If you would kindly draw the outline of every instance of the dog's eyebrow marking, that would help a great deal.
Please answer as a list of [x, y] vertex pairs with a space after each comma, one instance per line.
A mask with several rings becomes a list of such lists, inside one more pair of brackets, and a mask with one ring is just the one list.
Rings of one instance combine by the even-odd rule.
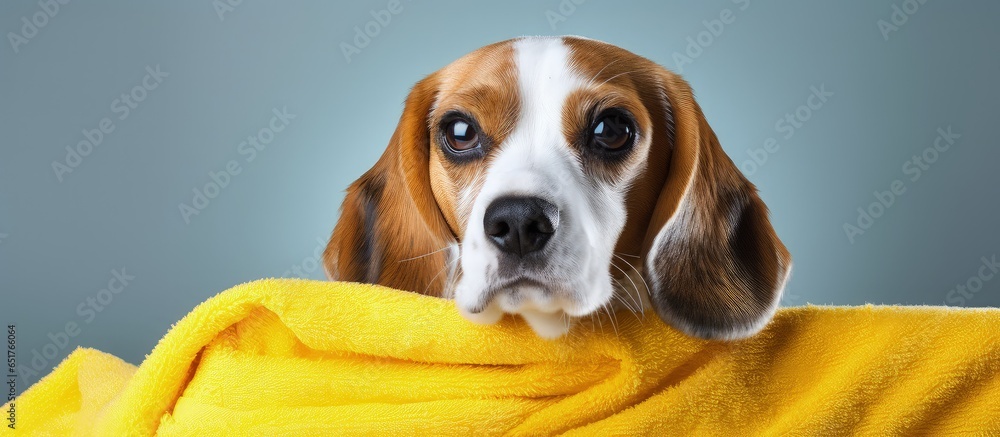
[[384, 189], [384, 181], [378, 178], [373, 178], [361, 186], [361, 198], [364, 213], [363, 222], [363, 236], [359, 246], [358, 256], [360, 264], [366, 266], [365, 281], [373, 283], [377, 282], [381, 274], [381, 262], [372, 262], [378, 249], [375, 245], [376, 237], [375, 225], [377, 220], [377, 207]]

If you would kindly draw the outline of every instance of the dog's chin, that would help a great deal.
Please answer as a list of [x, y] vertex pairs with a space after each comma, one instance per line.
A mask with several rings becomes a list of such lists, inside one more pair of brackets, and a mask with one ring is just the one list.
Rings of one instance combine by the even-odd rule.
[[549, 313], [528, 309], [530, 310], [523, 310], [520, 314], [539, 337], [546, 339], [556, 339], [561, 337], [569, 332], [571, 325], [571, 318], [561, 311]]
[[[540, 337], [546, 339], [558, 339], [567, 333], [572, 325], [569, 316], [564, 311], [549, 312], [527, 309], [512, 314], [520, 314], [536, 334]], [[505, 313], [497, 304], [491, 304], [479, 312], [473, 313], [459, 306], [459, 310], [462, 316], [473, 323], [488, 325], [497, 323]]]
[[[569, 332], [574, 318], [587, 316], [595, 312], [611, 300], [612, 290], [609, 277], [595, 281], [597, 286], [583, 282], [569, 286], [574, 288], [548, 286], [533, 280], [519, 280], [505, 281], [506, 285], [471, 295], [492, 297], [484, 307], [463, 304], [463, 297], [470, 297], [469, 293], [456, 292], [457, 306], [461, 315], [469, 321], [479, 324], [495, 324], [506, 314], [520, 315], [540, 338], [555, 339], [563, 336]], [[571, 293], [564, 290], [584, 290], [589, 287], [588, 294], [580, 294], [580, 291]]]

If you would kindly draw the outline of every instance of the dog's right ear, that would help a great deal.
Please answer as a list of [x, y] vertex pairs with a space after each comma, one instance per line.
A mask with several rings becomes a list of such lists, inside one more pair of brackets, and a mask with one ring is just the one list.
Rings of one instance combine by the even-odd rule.
[[791, 256], [771, 226], [766, 208], [752, 183], [748, 181], [726, 154], [704, 116], [687, 83], [664, 69], [661, 74], [663, 114], [668, 114], [665, 133], [658, 137], [671, 143], [658, 146], [672, 151], [669, 159], [651, 164], [668, 167], [668, 174], [652, 214], [644, 243], [645, 278], [650, 286], [650, 300], [661, 318], [688, 334], [708, 339], [736, 339], [748, 337], [763, 329], [774, 314], [791, 268]]
[[385, 151], [377, 163], [348, 188], [339, 219], [323, 256], [324, 266], [328, 277], [334, 280], [377, 284], [427, 294], [438, 295], [442, 292], [446, 275], [438, 273], [446, 268], [447, 254], [441, 249], [455, 240], [431, 191], [429, 165], [431, 138], [427, 119], [437, 95], [438, 79], [432, 74], [415, 85], [406, 100], [404, 111]]

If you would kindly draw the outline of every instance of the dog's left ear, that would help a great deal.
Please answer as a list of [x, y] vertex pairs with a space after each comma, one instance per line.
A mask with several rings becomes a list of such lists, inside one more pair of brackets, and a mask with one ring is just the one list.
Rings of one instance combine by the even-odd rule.
[[428, 117], [437, 94], [438, 77], [432, 74], [415, 85], [406, 100], [404, 110], [396, 129], [379, 161], [348, 188], [341, 210], [341, 214], [323, 256], [324, 266], [329, 277], [334, 280], [370, 283], [432, 295], [440, 295], [444, 290], [447, 255], [443, 248], [455, 240], [431, 192], [429, 162], [431, 142]]
[[[659, 156], [669, 155], [666, 160], [650, 160], [648, 166], [668, 166], [667, 176], [660, 191], [643, 241], [644, 267], [651, 302], [662, 319], [688, 334], [709, 339], [739, 339], [755, 334], [765, 326], [777, 308], [781, 293], [791, 268], [791, 256], [776, 235], [768, 218], [768, 212], [753, 184], [746, 179], [723, 150], [695, 100], [687, 83], [665, 69], [661, 77], [661, 108], [655, 112], [665, 115], [666, 120], [656, 120], [660, 133], [654, 133], [654, 149], [659, 149]], [[670, 144], [655, 144], [656, 140]]]

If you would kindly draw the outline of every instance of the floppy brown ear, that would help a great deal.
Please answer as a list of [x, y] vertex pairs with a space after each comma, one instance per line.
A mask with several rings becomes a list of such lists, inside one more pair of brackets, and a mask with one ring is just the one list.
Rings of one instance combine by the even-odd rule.
[[430, 142], [428, 115], [436, 97], [437, 79], [433, 74], [415, 85], [406, 100], [404, 111], [387, 148], [377, 163], [348, 188], [339, 219], [323, 256], [327, 276], [334, 280], [380, 284], [390, 287], [434, 295], [440, 295], [447, 273], [442, 273], [447, 261], [447, 251], [440, 250], [455, 240], [442, 215], [431, 190], [429, 170]]
[[653, 141], [670, 141], [669, 145], [652, 145], [671, 149], [666, 163], [650, 161], [649, 165], [669, 165], [667, 176], [656, 202], [643, 243], [645, 274], [652, 304], [661, 318], [690, 335], [711, 339], [735, 339], [750, 336], [763, 328], [776, 310], [785, 281], [791, 270], [790, 255], [775, 233], [769, 221], [767, 209], [757, 194], [756, 188], [742, 174], [723, 150], [686, 83], [673, 73], [664, 71], [662, 78], [664, 113], [667, 117], [666, 130]]

